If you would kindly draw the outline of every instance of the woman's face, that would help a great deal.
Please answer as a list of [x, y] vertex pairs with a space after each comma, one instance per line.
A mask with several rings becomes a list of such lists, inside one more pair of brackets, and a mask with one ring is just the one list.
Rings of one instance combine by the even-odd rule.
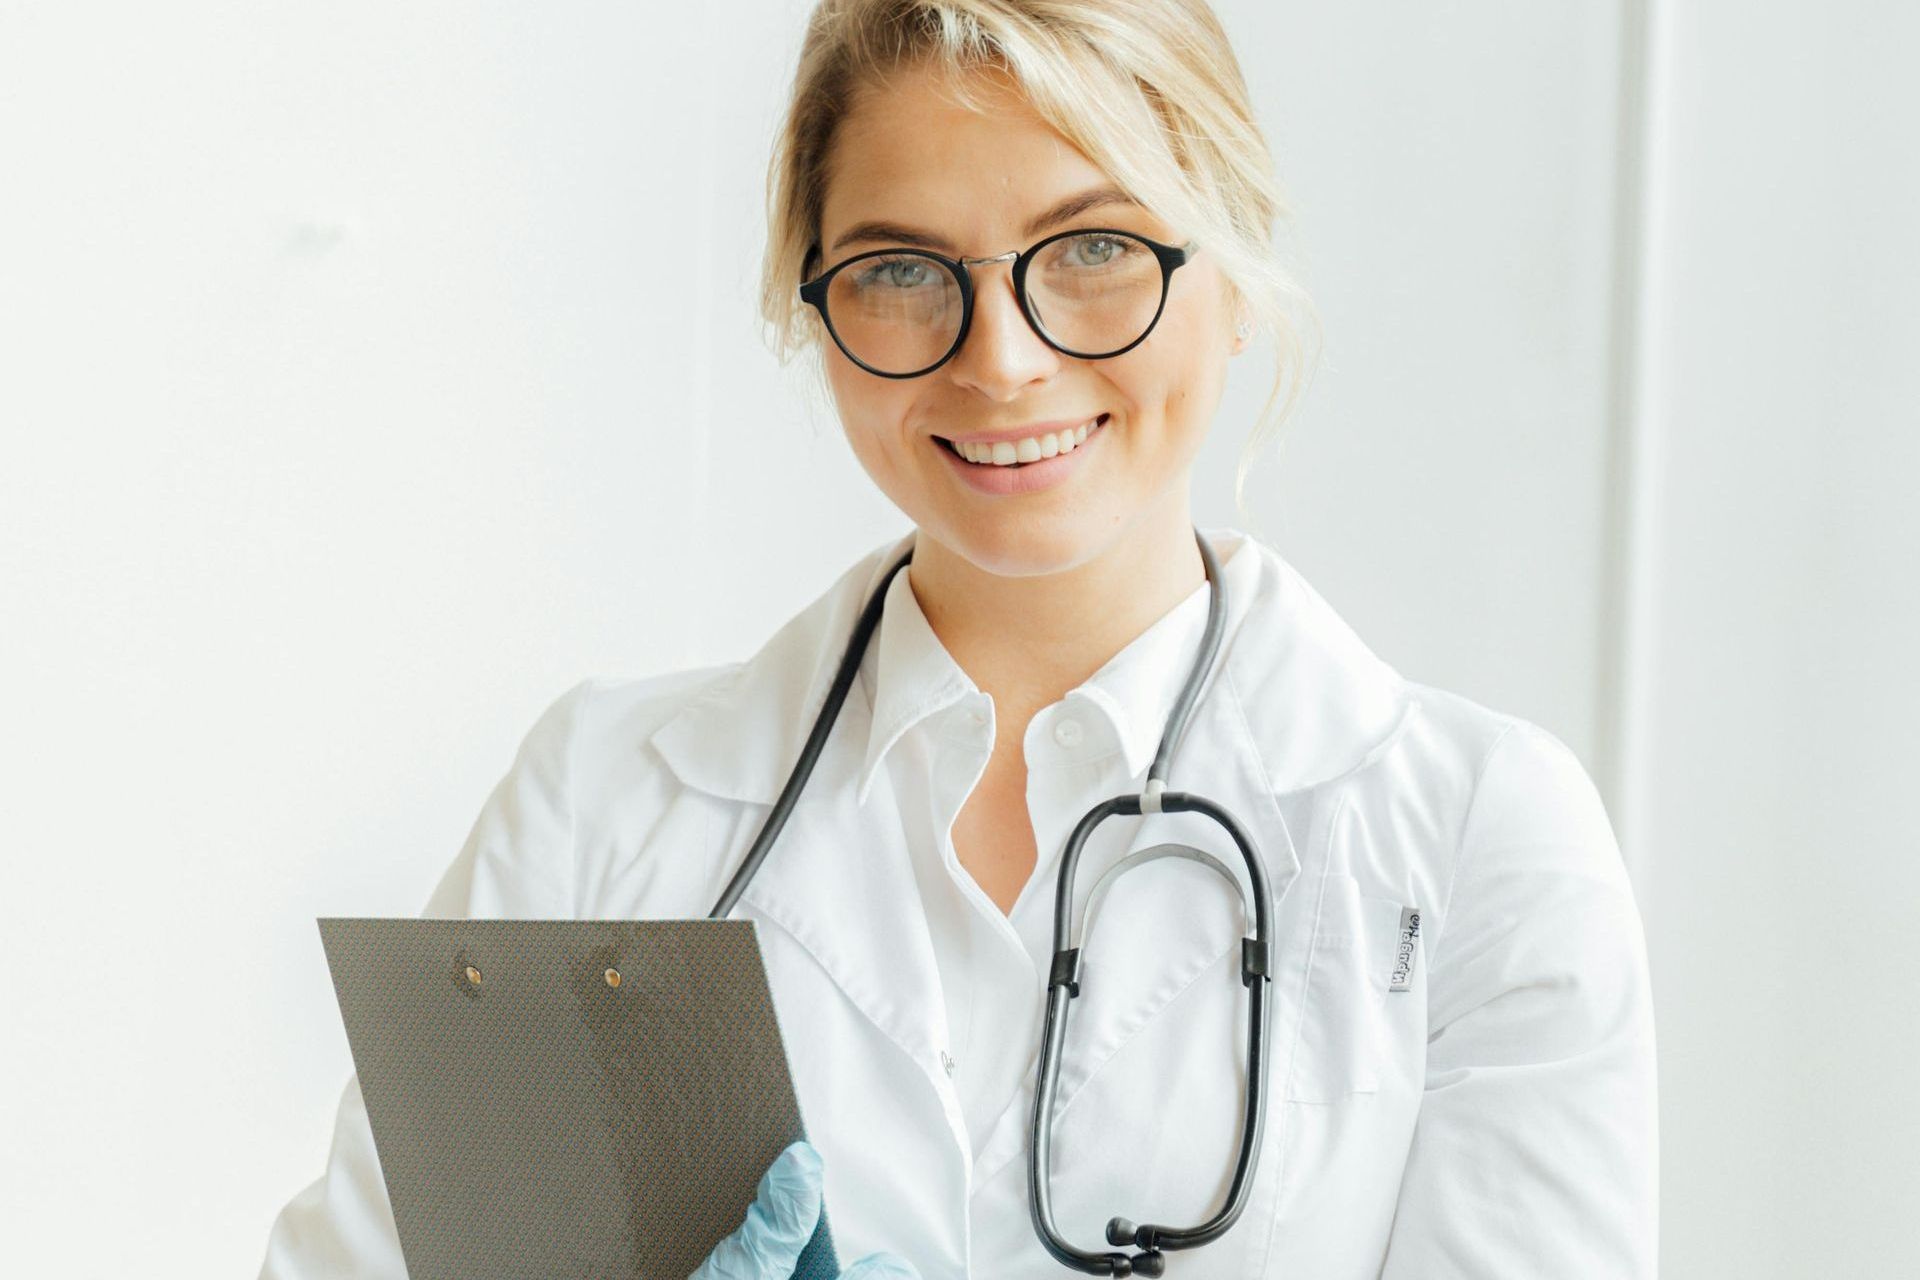
[[[882, 378], [855, 365], [822, 330], [829, 383], [851, 447], [870, 477], [922, 532], [986, 571], [1017, 576], [1055, 572], [1095, 557], [1143, 520], [1186, 528], [1189, 472], [1221, 395], [1228, 358], [1246, 344], [1235, 339], [1226, 285], [1210, 255], [1202, 250], [1172, 274], [1163, 312], [1147, 338], [1120, 356], [1090, 360], [1063, 355], [1045, 343], [1026, 322], [1014, 293], [1008, 261], [972, 266], [975, 301], [970, 330], [957, 353], [932, 373], [913, 378]], [[1037, 229], [1030, 224], [1066, 199], [1111, 184], [1111, 179], [1041, 119], [1006, 80], [981, 81], [988, 107], [978, 115], [941, 97], [930, 73], [917, 70], [860, 97], [836, 136], [822, 214], [816, 275], [855, 253], [904, 244], [895, 234], [845, 239], [858, 223], [881, 222], [920, 233], [923, 246], [952, 257], [982, 257], [1024, 248], [1055, 231], [1105, 226], [1177, 245], [1188, 237], [1131, 202], [1103, 203]], [[1072, 452], [1012, 469], [963, 460], [942, 440], [1043, 435], [1047, 424], [1099, 422]]]

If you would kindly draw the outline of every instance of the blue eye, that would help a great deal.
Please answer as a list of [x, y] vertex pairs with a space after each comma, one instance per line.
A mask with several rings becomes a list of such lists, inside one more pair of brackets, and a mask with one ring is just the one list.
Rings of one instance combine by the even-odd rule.
[[911, 289], [937, 283], [934, 264], [923, 259], [910, 257], [876, 259], [858, 272], [856, 283], [859, 288]]
[[1056, 287], [1088, 288], [1096, 281], [1145, 279], [1148, 275], [1158, 276], [1158, 261], [1146, 246], [1124, 234], [1090, 231], [1082, 234], [1064, 237], [1048, 245], [1034, 263], [1039, 279], [1053, 281]]
[[1088, 246], [1105, 246], [1107, 252], [1099, 257], [1099, 261], [1093, 265], [1103, 265], [1114, 257], [1124, 252], [1124, 247], [1112, 237], [1089, 237], [1073, 242], [1076, 249]]

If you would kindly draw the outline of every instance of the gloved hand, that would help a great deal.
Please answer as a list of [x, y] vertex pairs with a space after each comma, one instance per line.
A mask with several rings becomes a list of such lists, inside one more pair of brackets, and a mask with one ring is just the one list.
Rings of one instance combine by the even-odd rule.
[[[689, 1280], [789, 1280], [801, 1254], [815, 1231], [823, 1202], [822, 1159], [817, 1149], [803, 1139], [787, 1146], [765, 1171], [741, 1227], [720, 1242]], [[841, 1272], [841, 1280], [921, 1280], [914, 1265], [892, 1254], [874, 1252]]]

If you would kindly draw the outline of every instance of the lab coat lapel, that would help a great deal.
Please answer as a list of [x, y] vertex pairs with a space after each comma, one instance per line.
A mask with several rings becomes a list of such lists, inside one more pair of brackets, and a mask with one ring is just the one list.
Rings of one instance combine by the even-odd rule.
[[[872, 712], [862, 685], [856, 680], [808, 780], [765, 860], [741, 897], [741, 904], [789, 933], [824, 969], [850, 1002], [932, 1078], [939, 1070], [940, 988], [924, 913], [916, 909], [918, 889], [897, 832], [897, 817], [883, 805], [857, 803], [855, 782]], [[725, 675], [649, 737], [682, 782], [751, 807], [717, 882], [724, 885], [764, 822], [823, 705], [863, 604], [910, 542], [910, 536], [870, 553], [779, 630], [749, 660]]]
[[938, 1071], [943, 1009], [937, 969], [924, 913], [917, 908], [919, 891], [895, 829], [881, 829], [882, 806], [858, 806], [850, 784], [808, 793], [798, 802], [762, 868], [742, 895], [742, 903], [789, 933], [831, 977], [849, 1001], [913, 1060], [932, 1083]]

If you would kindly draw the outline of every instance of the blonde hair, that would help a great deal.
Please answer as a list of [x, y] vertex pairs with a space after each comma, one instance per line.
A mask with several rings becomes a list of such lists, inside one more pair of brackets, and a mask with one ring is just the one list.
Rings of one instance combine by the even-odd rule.
[[1240, 457], [1235, 480], [1235, 502], [1240, 508], [1248, 467], [1291, 410], [1311, 373], [1293, 311], [1297, 304], [1318, 331], [1317, 314], [1271, 239], [1276, 222], [1289, 212], [1229, 40], [1205, 0], [821, 0], [810, 15], [788, 106], [771, 155], [767, 179], [768, 240], [762, 262], [761, 313], [781, 365], [805, 348], [823, 356], [824, 329], [796, 293], [818, 238], [835, 132], [861, 92], [881, 87], [894, 71], [929, 68], [944, 72], [944, 86], [960, 103], [979, 109], [966, 84], [967, 73], [988, 70], [1011, 76], [1041, 117], [1159, 219], [1180, 229], [1212, 255], [1228, 285], [1229, 305], [1243, 302], [1276, 354], [1275, 378]]

